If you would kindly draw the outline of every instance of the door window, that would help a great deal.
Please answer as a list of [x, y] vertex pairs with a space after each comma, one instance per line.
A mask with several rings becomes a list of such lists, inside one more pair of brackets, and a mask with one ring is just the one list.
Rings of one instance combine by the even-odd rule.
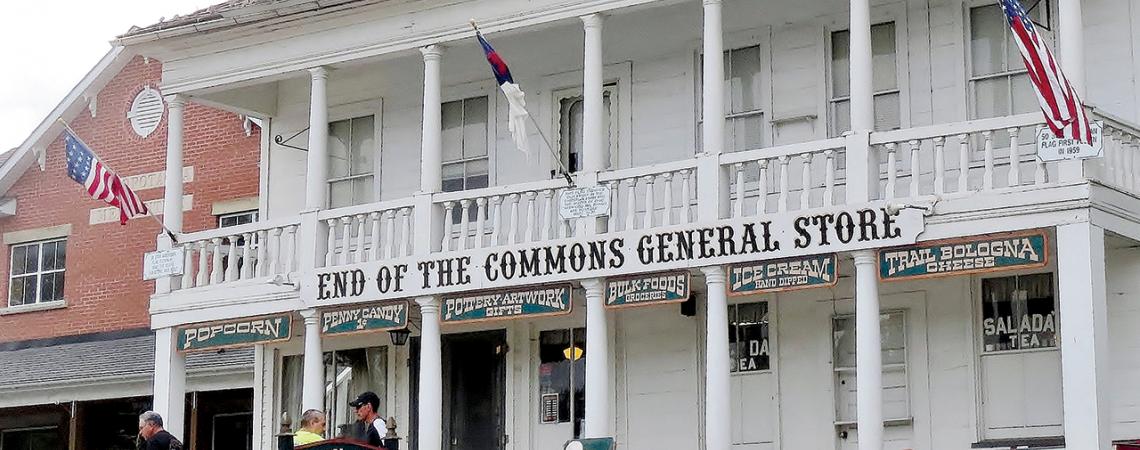
[[581, 437], [585, 406], [585, 359], [586, 343], [585, 328], [549, 330], [540, 332], [540, 363], [538, 367], [541, 423], [573, 423], [574, 438]]

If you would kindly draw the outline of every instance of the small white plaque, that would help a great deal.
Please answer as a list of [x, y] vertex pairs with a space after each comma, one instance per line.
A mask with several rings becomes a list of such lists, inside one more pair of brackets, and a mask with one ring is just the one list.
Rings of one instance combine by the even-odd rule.
[[559, 201], [559, 209], [560, 217], [565, 220], [587, 217], [609, 216], [610, 212], [610, 200], [611, 196], [609, 186], [594, 186], [592, 187], [571, 188], [563, 191]]
[[153, 280], [164, 276], [181, 275], [184, 273], [184, 250], [180, 248], [176, 249], [155, 251], [146, 253], [144, 257], [144, 280]]
[[1042, 127], [1037, 130], [1037, 154], [1039, 159], [1046, 162], [1073, 159], [1088, 159], [1102, 156], [1103, 145], [1102, 136], [1102, 122], [1093, 122], [1089, 125], [1092, 132], [1092, 145], [1081, 143], [1074, 139], [1062, 138], [1057, 138], [1048, 127]]

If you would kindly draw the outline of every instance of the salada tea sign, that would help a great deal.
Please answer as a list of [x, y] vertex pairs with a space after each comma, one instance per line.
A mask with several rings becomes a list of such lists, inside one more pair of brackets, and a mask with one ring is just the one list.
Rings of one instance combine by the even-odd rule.
[[921, 278], [1040, 267], [1048, 264], [1048, 240], [1045, 230], [1024, 231], [920, 243], [914, 246], [888, 249], [879, 251], [879, 278], [884, 281], [892, 281]]
[[767, 292], [772, 292], [828, 286], [834, 286], [837, 282], [837, 254], [828, 254], [789, 258], [777, 260], [731, 264], [728, 269], [728, 290], [730, 295], [744, 295]]
[[321, 333], [325, 335], [333, 335], [374, 331], [386, 331], [406, 328], [408, 321], [409, 301], [402, 301], [354, 306], [321, 311]]
[[290, 336], [292, 314], [284, 314], [214, 322], [181, 326], [176, 328], [177, 336], [177, 348], [184, 352], [199, 351], [238, 347], [288, 340]]
[[687, 270], [670, 272], [642, 274], [631, 276], [607, 279], [605, 291], [605, 305], [612, 308], [655, 304], [683, 302], [689, 297], [690, 289], [690, 275]]
[[538, 286], [522, 289], [502, 291], [491, 291], [451, 297], [444, 297], [440, 320], [445, 323], [454, 323], [541, 316], [565, 314], [571, 312], [571, 287], [568, 283], [552, 286]]

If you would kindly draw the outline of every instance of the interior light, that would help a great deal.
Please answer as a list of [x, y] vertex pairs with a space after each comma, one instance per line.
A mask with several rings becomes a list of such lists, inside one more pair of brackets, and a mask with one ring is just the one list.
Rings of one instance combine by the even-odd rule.
[[583, 356], [584, 352], [582, 348], [575, 346], [571, 346], [564, 349], [563, 353], [566, 359], [573, 361], [579, 360]]

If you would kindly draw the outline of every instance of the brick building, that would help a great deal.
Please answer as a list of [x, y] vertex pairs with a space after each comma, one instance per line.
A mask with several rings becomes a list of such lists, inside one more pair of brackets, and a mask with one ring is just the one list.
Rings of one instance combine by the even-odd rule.
[[[8, 294], [0, 306], [0, 450], [103, 449], [132, 448], [137, 414], [150, 407], [154, 353], [148, 306], [155, 282], [141, 280], [143, 254], [153, 248], [160, 229], [158, 221], [142, 217], [120, 226], [116, 209], [91, 198], [67, 176], [61, 119], [67, 122], [101, 159], [127, 181], [155, 214], [162, 213], [166, 140], [166, 104], [157, 88], [161, 75], [161, 63], [116, 48], [103, 58], [20, 147], [0, 156], [0, 231], [8, 257], [0, 259], [0, 288]], [[185, 112], [184, 230], [195, 231], [251, 221], [257, 219], [261, 132], [257, 124], [242, 116], [189, 104]], [[181, 436], [190, 448], [209, 449], [214, 439], [249, 434], [253, 352], [232, 352], [194, 356], [188, 361], [187, 436]]]

